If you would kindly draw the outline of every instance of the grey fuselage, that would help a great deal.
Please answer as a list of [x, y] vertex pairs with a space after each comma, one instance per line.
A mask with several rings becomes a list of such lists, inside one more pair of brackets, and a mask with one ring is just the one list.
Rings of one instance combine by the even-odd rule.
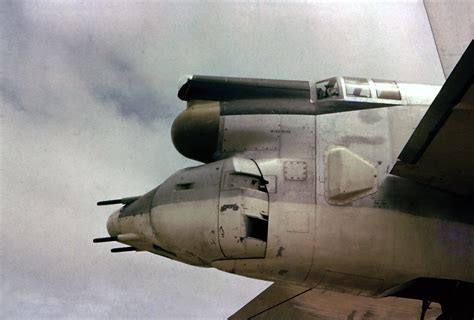
[[[211, 267], [248, 277], [371, 296], [379, 295], [389, 289], [420, 277], [448, 279], [474, 282], [474, 218], [474, 203], [472, 199], [454, 195], [391, 175], [390, 171], [402, 149], [439, 90], [439, 87], [398, 83], [404, 105], [347, 112], [314, 115], [308, 114], [220, 114], [208, 124], [217, 128], [214, 160], [200, 166], [178, 171], [157, 188], [111, 215], [107, 225], [110, 235], [131, 246], [196, 266]], [[193, 101], [185, 112], [204, 110], [206, 114], [215, 114], [219, 101]], [[200, 116], [191, 115], [189, 121], [200, 121]]]

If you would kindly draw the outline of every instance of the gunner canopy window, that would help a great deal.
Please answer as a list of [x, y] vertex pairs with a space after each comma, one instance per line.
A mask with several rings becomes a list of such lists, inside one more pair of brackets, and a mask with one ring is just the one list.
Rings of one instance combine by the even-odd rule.
[[359, 78], [349, 78], [345, 77], [344, 79], [346, 91], [346, 96], [357, 97], [370, 98], [371, 96], [370, 87], [367, 79]]
[[338, 83], [336, 78], [332, 78], [330, 79], [321, 81], [316, 83], [317, 99], [319, 100], [339, 96], [339, 88]]
[[395, 81], [379, 80], [373, 80], [376, 88], [377, 96], [378, 98], [383, 99], [401, 100], [401, 97], [399, 89], [397, 84]]

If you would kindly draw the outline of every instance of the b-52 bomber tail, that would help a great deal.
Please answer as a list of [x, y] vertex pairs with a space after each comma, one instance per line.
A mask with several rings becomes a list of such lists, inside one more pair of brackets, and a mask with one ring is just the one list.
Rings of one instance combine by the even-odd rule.
[[160, 185], [143, 196], [107, 201], [99, 204], [124, 204], [108, 220], [107, 227], [110, 237], [100, 238], [94, 242], [118, 241], [127, 245], [112, 252], [146, 251], [195, 266], [211, 267], [235, 274], [276, 282], [272, 286], [232, 317], [232, 319], [289, 317], [308, 318], [320, 316], [334, 306], [334, 317], [370, 313], [379, 318], [407, 317], [413, 314], [413, 303], [393, 297], [422, 300], [422, 317], [441, 311], [437, 308], [429, 309], [431, 301], [441, 304], [442, 314], [439, 319], [471, 319], [473, 315], [474, 287], [474, 188], [473, 153], [472, 148], [474, 115], [473, 110], [474, 43], [471, 43], [443, 87], [361, 78], [335, 77], [312, 84], [308, 82], [200, 76], [189, 77], [179, 91], [178, 96], [187, 102], [187, 107], [176, 119], [172, 128], [173, 143], [181, 154], [204, 164], [178, 171]]

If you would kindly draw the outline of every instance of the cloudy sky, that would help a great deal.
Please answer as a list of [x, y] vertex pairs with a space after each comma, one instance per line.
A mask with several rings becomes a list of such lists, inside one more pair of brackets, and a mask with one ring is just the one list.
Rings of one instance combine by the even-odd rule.
[[196, 268], [146, 253], [109, 254], [110, 244], [93, 245], [91, 239], [106, 236], [105, 221], [112, 207], [95, 207], [95, 201], [141, 194], [153, 188], [176, 170], [196, 163], [180, 156], [173, 148], [170, 137], [171, 122], [186, 105], [176, 97], [180, 77], [186, 74], [203, 74], [288, 79], [322, 79], [335, 75], [363, 76], [440, 85], [444, 79], [423, 5], [420, 1], [398, 2], [373, 2], [243, 3], [100, 1], [38, 2], [0, 1], [1, 206], [0, 283], [1, 289], [0, 318], [19, 319], [52, 318], [89, 319], [116, 318], [193, 318], [222, 319], [231, 314], [269, 285], [269, 283], [226, 274], [217, 270]]

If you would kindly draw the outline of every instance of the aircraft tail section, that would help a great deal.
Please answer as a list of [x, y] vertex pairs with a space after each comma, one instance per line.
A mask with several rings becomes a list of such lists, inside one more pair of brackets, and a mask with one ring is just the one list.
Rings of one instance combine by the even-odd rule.
[[468, 46], [470, 42], [474, 37], [474, 2], [470, 1], [452, 1], [424, 0], [424, 4], [428, 17], [444, 74], [446, 79], [450, 75], [460, 57]]

